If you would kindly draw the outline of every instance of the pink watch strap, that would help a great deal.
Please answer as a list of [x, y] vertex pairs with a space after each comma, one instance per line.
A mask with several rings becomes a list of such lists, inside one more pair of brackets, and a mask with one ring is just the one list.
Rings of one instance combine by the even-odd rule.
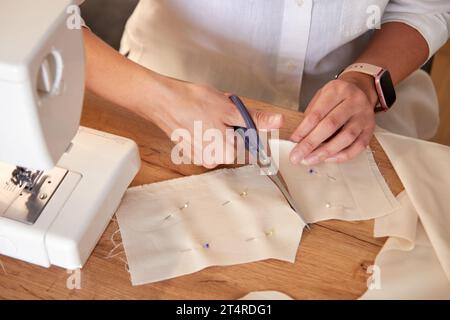
[[355, 72], [359, 72], [373, 76], [375, 78], [384, 70], [383, 68], [373, 65], [365, 63], [356, 63], [347, 67], [341, 74], [341, 75], [345, 73], [353, 71]]
[[365, 63], [354, 63], [342, 71], [337, 77], [348, 72], [357, 72], [366, 74], [371, 76], [374, 78], [375, 86], [379, 100], [378, 104], [374, 107], [375, 112], [386, 111], [389, 109], [386, 105], [381, 87], [380, 88], [379, 80], [381, 75], [385, 70], [381, 67]]

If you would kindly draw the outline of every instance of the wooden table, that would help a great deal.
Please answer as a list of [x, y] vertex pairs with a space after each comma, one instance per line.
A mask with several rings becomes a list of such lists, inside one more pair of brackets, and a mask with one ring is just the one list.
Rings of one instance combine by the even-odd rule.
[[[269, 260], [226, 267], [211, 267], [193, 274], [161, 282], [132, 287], [126, 267], [124, 252], [112, 258], [106, 258], [113, 245], [110, 240], [112, 233], [118, 229], [117, 223], [113, 220], [109, 225], [88, 261], [81, 271], [81, 289], [68, 289], [66, 283], [69, 276], [66, 270], [57, 267], [43, 268], [2, 256], [0, 258], [5, 270], [0, 266], [0, 298], [17, 299], [236, 299], [251, 291], [262, 290], [276, 290], [281, 291], [297, 299], [353, 299], [359, 297], [366, 289], [366, 280], [370, 276], [366, 271], [368, 266], [372, 264], [385, 239], [374, 239], [372, 235], [373, 221], [352, 222], [330, 221], [313, 224], [311, 232], [304, 232], [297, 256], [295, 264], [273, 260]], [[131, 185], [138, 185], [205, 172], [202, 168], [190, 166], [174, 166], [170, 159], [171, 141], [155, 126], [138, 117], [91, 94], [87, 94], [82, 119], [82, 125], [128, 137], [138, 142], [143, 166]], [[380, 170], [394, 194], [398, 194], [403, 188], [389, 161], [378, 143], [374, 140], [371, 144]], [[261, 110], [276, 110], [286, 115], [286, 125], [279, 135], [285, 139], [303, 117], [301, 113], [275, 107], [246, 99], [249, 107]], [[116, 241], [121, 239], [118, 233]]]

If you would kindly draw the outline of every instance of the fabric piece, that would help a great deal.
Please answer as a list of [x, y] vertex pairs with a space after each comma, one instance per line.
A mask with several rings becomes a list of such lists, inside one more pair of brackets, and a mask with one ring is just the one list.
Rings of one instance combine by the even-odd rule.
[[315, 166], [293, 165], [289, 159], [289, 154], [295, 146], [293, 142], [281, 140], [271, 140], [270, 145], [273, 157], [276, 161], [290, 191], [305, 219], [309, 223], [330, 219], [351, 220], [365, 220], [386, 215], [398, 208], [398, 203], [387, 185], [376, 164], [371, 151], [367, 150], [351, 161], [344, 163], [323, 163]]
[[277, 291], [255, 291], [249, 293], [243, 297], [238, 300], [294, 300], [294, 299], [287, 295], [281, 292]]
[[448, 279], [450, 280], [450, 207], [448, 203], [450, 180], [450, 147], [398, 135], [378, 129], [375, 135], [385, 151], [404, 186], [414, 208], [417, 213]]
[[396, 86], [397, 101], [388, 112], [381, 112], [376, 114], [376, 123], [381, 127], [391, 132], [407, 136], [426, 140], [434, 137], [439, 125], [439, 106], [436, 91], [430, 76], [424, 70], [417, 70]]
[[[117, 213], [118, 220], [132, 279], [134, 285], [157, 281], [191, 273], [213, 265], [228, 265], [272, 258], [293, 262], [304, 225], [289, 206], [281, 193], [267, 176], [262, 175], [257, 167], [247, 166], [242, 168], [220, 170], [201, 175], [167, 181], [129, 189]], [[398, 205], [378, 170], [370, 152], [364, 153], [350, 164], [329, 164], [315, 167], [315, 174], [308, 173], [311, 168], [302, 165], [292, 166], [288, 159], [293, 143], [285, 141], [272, 142], [272, 151], [277, 150], [280, 159], [281, 171], [294, 197], [307, 221], [311, 222], [333, 218], [348, 220], [361, 220], [384, 215], [395, 209]]]
[[401, 206], [398, 210], [387, 216], [375, 219], [374, 235], [379, 237], [390, 236], [374, 262], [380, 272], [380, 282], [381, 288], [368, 290], [360, 299], [450, 299], [449, 265], [450, 239], [450, 210], [448, 204], [448, 191], [450, 184], [450, 174], [448, 170], [450, 162], [450, 148], [442, 145], [397, 135], [378, 128], [375, 134], [390, 160], [406, 190], [398, 196]]
[[127, 191], [117, 212], [117, 216], [133, 285], [137, 285], [171, 278], [191, 273], [213, 265], [228, 265], [244, 263], [271, 258], [294, 262], [304, 225], [286, 202], [283, 196], [268, 178], [260, 174], [259, 169], [253, 166], [248, 166], [235, 169], [226, 169], [214, 171], [206, 174], [156, 183], [144, 186], [131, 188]]
[[411, 250], [415, 241], [418, 218], [417, 214], [406, 192], [402, 191], [397, 197], [401, 206], [397, 210], [390, 214], [385, 216], [376, 218], [374, 222], [374, 237], [395, 237], [403, 240], [404, 243], [403, 250]]
[[403, 192], [398, 197], [402, 206], [399, 210], [387, 216], [375, 219], [375, 236], [391, 236], [387, 241], [378, 255], [375, 261], [377, 275], [380, 286], [367, 291], [360, 299], [366, 300], [383, 299], [450, 299], [450, 284], [422, 225], [418, 221], [416, 212], [407, 194]]
[[450, 299], [450, 285], [432, 246], [431, 245], [421, 224], [419, 222], [415, 242], [410, 250], [405, 250], [405, 240], [394, 237], [388, 239], [384, 247], [375, 260], [375, 264], [379, 267], [380, 273], [380, 289], [376, 289], [368, 290], [360, 299], [366, 300], [373, 299]]

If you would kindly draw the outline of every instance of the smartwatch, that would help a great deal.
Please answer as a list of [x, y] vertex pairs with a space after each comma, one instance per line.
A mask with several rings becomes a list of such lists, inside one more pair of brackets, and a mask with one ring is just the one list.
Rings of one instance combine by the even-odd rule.
[[375, 87], [378, 97], [379, 102], [375, 108], [375, 112], [384, 111], [388, 111], [391, 106], [393, 105], [396, 100], [396, 95], [392, 80], [390, 74], [388, 70], [377, 66], [365, 63], [356, 63], [349, 66], [336, 76], [336, 78], [345, 73], [350, 72], [358, 72], [366, 74], [372, 76], [374, 79], [374, 83]]

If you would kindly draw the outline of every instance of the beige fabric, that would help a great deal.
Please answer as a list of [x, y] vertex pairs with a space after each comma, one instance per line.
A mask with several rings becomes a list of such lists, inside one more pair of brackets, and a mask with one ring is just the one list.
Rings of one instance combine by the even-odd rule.
[[289, 154], [295, 146], [293, 142], [281, 140], [272, 140], [270, 144], [273, 157], [277, 163], [292, 195], [303, 214], [307, 222], [314, 222], [331, 219], [350, 220], [366, 220], [385, 215], [398, 208], [398, 203], [388, 187], [375, 162], [372, 153], [369, 149], [351, 161], [339, 164], [331, 163], [323, 163], [315, 166], [293, 165], [289, 159]]
[[[248, 166], [237, 169], [220, 170], [202, 175], [177, 179], [129, 189], [117, 213], [118, 220], [132, 279], [134, 285], [162, 280], [194, 272], [213, 265], [228, 265], [272, 258], [294, 262], [302, 231], [304, 226], [289, 206], [275, 185], [255, 167]], [[349, 220], [369, 219], [387, 214], [397, 208], [397, 203], [381, 176], [370, 152], [364, 153], [349, 164], [329, 164], [315, 167], [316, 173], [310, 175], [309, 168], [302, 165], [292, 166], [288, 160], [293, 142], [272, 142], [272, 152], [279, 146], [281, 171], [286, 179], [292, 194], [309, 222], [333, 218]], [[209, 248], [203, 247], [208, 242]]]
[[445, 146], [430, 142], [410, 138], [379, 130], [375, 135], [384, 149], [404, 186], [407, 193], [422, 223], [447, 277], [450, 279], [450, 208], [449, 204], [450, 170], [450, 147]]
[[381, 217], [375, 219], [374, 228], [374, 237], [387, 237], [391, 236], [402, 240], [404, 246], [404, 250], [411, 250], [415, 241], [418, 218], [417, 214], [406, 192], [403, 192], [398, 195], [400, 206], [396, 211], [391, 214]]
[[249, 293], [243, 297], [238, 300], [293, 300], [291, 297], [281, 292], [275, 291], [255, 291]]
[[439, 106], [436, 92], [430, 76], [424, 70], [419, 70], [413, 73], [396, 87], [397, 101], [388, 112], [382, 112], [377, 114], [376, 121], [379, 126], [391, 132], [411, 137], [427, 140], [432, 138], [435, 134], [439, 125]]
[[[213, 265], [230, 265], [271, 258], [292, 262], [294, 261], [304, 225], [286, 202], [281, 194], [267, 177], [259, 174], [259, 168], [248, 166], [237, 169], [224, 169], [201, 175], [177, 179], [129, 189], [126, 194], [117, 212], [117, 216], [130, 271], [132, 284], [137, 285], [166, 279], [194, 272]], [[241, 195], [244, 191], [246, 196]]]
[[[378, 237], [390, 237], [374, 262], [379, 268], [381, 289], [368, 290], [360, 299], [450, 299], [449, 267], [450, 261], [450, 213], [447, 197], [450, 184], [450, 148], [432, 143], [377, 130], [376, 134], [406, 189], [395, 202], [374, 163], [371, 152], [363, 153], [351, 162], [343, 164], [324, 164], [314, 167], [292, 166], [287, 158], [294, 144], [286, 141], [271, 141], [272, 150], [279, 155], [280, 169], [294, 197], [308, 221], [318, 221], [330, 218], [352, 220], [375, 218], [374, 235]], [[234, 170], [221, 170], [203, 175], [180, 179], [129, 189], [117, 214], [129, 264], [133, 285], [156, 281], [194, 272], [211, 265], [225, 265], [271, 258], [294, 261], [303, 225], [268, 178], [260, 175], [256, 167], [244, 167]], [[188, 208], [179, 210], [188, 200]], [[239, 195], [243, 190], [247, 193], [246, 198]], [[209, 242], [210, 248], [201, 247]], [[170, 214], [174, 215], [168, 220], [164, 219]], [[328, 209], [326, 203], [333, 204]]]
[[379, 281], [378, 285], [368, 291], [359, 299], [450, 299], [450, 284], [446, 276], [422, 225], [417, 218], [417, 214], [407, 194], [404, 192], [398, 196], [401, 206], [396, 212], [387, 216], [375, 219], [375, 237], [391, 236], [387, 241], [375, 260], [375, 264], [378, 268], [373, 269], [379, 275], [371, 275]]
[[409, 243], [410, 249], [406, 249], [404, 240], [395, 237], [389, 238], [374, 263], [379, 267], [380, 273], [380, 289], [375, 289], [369, 290], [359, 299], [450, 299], [450, 285], [442, 268], [421, 224], [417, 225], [417, 234], [414, 243]]
[[381, 130], [377, 130], [376, 136], [392, 163], [406, 190], [398, 196], [401, 206], [398, 210], [387, 216], [375, 219], [374, 235], [378, 237], [390, 236], [385, 245], [377, 257], [375, 262], [380, 272], [380, 289], [368, 290], [360, 299], [450, 299], [450, 207], [448, 203], [448, 192], [450, 185], [450, 148], [442, 145], [401, 136]]

